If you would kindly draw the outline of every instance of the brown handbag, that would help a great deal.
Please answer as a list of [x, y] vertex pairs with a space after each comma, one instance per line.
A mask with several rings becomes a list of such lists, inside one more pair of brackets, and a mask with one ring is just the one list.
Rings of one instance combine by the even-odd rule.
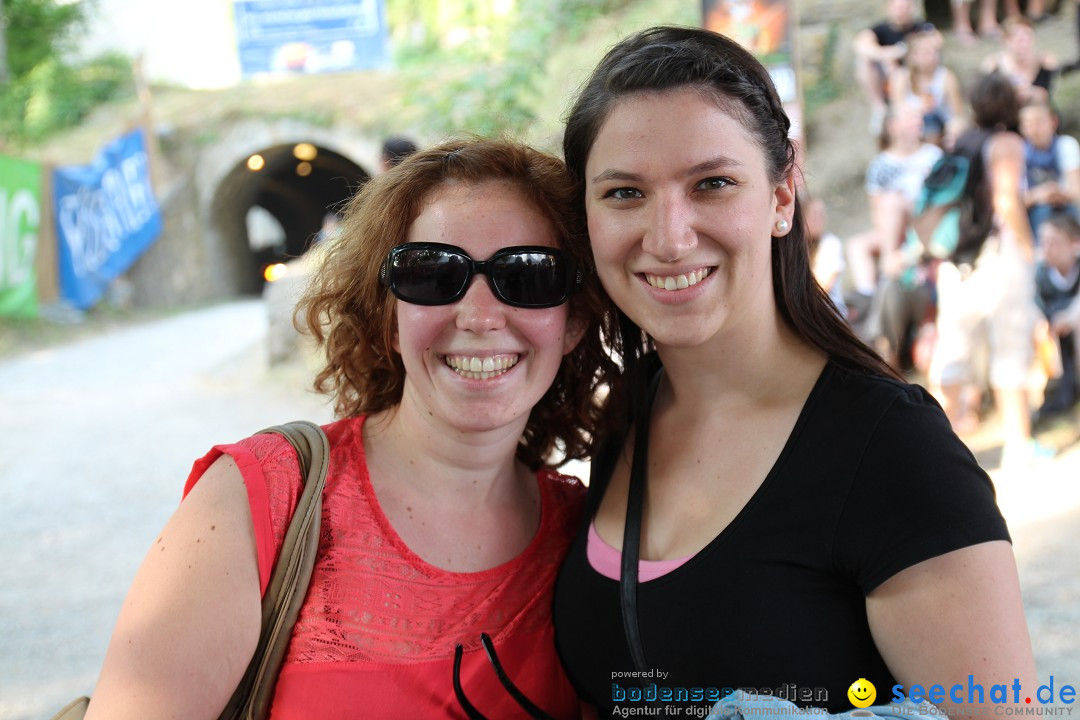
[[[279, 670], [283, 661], [300, 608], [303, 602], [317, 555], [323, 490], [329, 461], [329, 442], [319, 425], [305, 421], [296, 421], [264, 429], [261, 433], [273, 432], [284, 436], [295, 448], [299, 457], [304, 487], [286, 534], [265, 595], [262, 602], [262, 627], [258, 644], [249, 666], [218, 720], [261, 720], [267, 716]], [[89, 697], [80, 697], [59, 711], [51, 720], [83, 720], [90, 701]]]

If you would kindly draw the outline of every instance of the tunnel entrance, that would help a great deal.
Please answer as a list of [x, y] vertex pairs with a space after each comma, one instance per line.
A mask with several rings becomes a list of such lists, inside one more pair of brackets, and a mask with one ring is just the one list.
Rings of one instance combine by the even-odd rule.
[[226, 175], [215, 194], [211, 209], [211, 222], [220, 240], [238, 261], [235, 271], [236, 289], [241, 294], [258, 294], [266, 282], [265, 268], [298, 257], [311, 247], [327, 220], [338, 212], [371, 175], [359, 165], [334, 151], [309, 142], [298, 142], [271, 146], [252, 153], [237, 163]]

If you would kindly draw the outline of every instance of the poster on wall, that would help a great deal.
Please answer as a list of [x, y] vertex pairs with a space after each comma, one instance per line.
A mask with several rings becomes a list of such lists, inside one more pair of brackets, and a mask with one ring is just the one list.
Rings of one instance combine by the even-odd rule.
[[58, 242], [60, 293], [64, 301], [80, 309], [89, 309], [101, 298], [110, 282], [127, 270], [162, 232], [162, 218], [151, 184], [145, 134], [141, 128], [114, 140], [105, 147], [90, 165], [56, 167], [53, 176], [54, 213]]
[[246, 77], [264, 73], [311, 73], [349, 71], [384, 67], [389, 64], [388, 35], [386, 26], [384, 0], [235, 0], [233, 4], [237, 46], [242, 74]]
[[0, 155], [0, 316], [13, 317], [34, 317], [37, 313], [37, 278], [35, 266], [41, 213], [41, 191], [42, 169], [39, 164]]
[[802, 113], [795, 52], [795, 39], [797, 24], [793, 2], [789, 0], [703, 0], [703, 27], [730, 37], [754, 54], [769, 72], [779, 96], [792, 123], [790, 135], [802, 148]]

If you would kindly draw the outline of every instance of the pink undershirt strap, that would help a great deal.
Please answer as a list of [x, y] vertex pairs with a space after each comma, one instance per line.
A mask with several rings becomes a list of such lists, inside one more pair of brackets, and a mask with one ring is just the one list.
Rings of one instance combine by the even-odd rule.
[[[589, 525], [587, 541], [587, 556], [590, 566], [600, 574], [616, 581], [620, 578], [621, 558], [621, 551], [613, 547], [600, 537], [593, 521]], [[639, 582], [645, 582], [662, 576], [676, 569], [694, 556], [690, 555], [685, 557], [668, 560], [639, 560]]]

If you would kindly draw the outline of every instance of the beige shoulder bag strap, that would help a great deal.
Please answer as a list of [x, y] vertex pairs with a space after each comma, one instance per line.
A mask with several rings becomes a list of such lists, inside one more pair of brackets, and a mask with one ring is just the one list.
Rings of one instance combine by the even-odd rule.
[[[244, 676], [222, 714], [219, 720], [260, 720], [267, 716], [277, 676], [284, 658], [299, 611], [304, 599], [317, 555], [323, 490], [329, 461], [329, 442], [319, 425], [305, 421], [296, 421], [260, 431], [281, 434], [293, 445], [299, 456], [304, 487], [285, 537], [262, 603], [262, 628], [257, 648]], [[74, 701], [54, 716], [51, 720], [82, 720], [90, 699], [83, 697]]]

